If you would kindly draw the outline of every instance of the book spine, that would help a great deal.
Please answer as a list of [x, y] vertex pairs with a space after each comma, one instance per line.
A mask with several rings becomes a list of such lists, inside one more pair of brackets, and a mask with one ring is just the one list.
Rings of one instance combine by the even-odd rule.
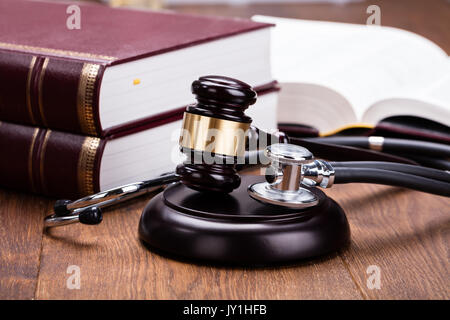
[[75, 199], [99, 191], [99, 172], [101, 159], [105, 142], [101, 138], [73, 134], [34, 127], [0, 122], [0, 186], [55, 197], [67, 199]]
[[101, 64], [81, 61], [76, 59], [49, 57], [27, 53], [23, 53], [5, 50], [0, 50], [0, 120], [10, 122], [31, 125], [94, 136], [101, 136], [101, 130], [98, 109], [100, 83], [105, 67]]

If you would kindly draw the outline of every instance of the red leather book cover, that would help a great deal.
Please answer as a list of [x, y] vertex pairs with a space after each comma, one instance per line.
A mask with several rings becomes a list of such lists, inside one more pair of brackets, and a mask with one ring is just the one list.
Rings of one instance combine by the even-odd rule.
[[[3, 187], [65, 199], [75, 199], [100, 191], [100, 167], [105, 145], [112, 140], [153, 128], [182, 119], [186, 106], [167, 113], [163, 116], [137, 122], [133, 125], [125, 126], [119, 131], [112, 131], [105, 137], [101, 138], [65, 132], [38, 127], [11, 123], [0, 121], [0, 187]], [[275, 85], [261, 87], [257, 94], [263, 95], [278, 91], [279, 87]]]
[[90, 194], [98, 190], [98, 174], [101, 156], [105, 141], [95, 137], [89, 137], [34, 127], [0, 122], [0, 148], [2, 156], [0, 158], [0, 185], [4, 187], [52, 196], [73, 199], [83, 195]]
[[68, 199], [74, 199], [91, 194], [100, 192], [100, 167], [105, 145], [110, 140], [115, 139], [182, 119], [184, 113], [180, 112], [169, 117], [161, 118], [149, 123], [103, 138], [80, 135], [37, 127], [28, 126], [4, 122], [0, 122], [0, 181], [0, 187], [4, 187], [54, 197]]
[[71, 2], [50, 2], [15, 0], [0, 0], [0, 119], [5, 121], [39, 126], [96, 136], [105, 136], [100, 127], [98, 111], [99, 93], [103, 71], [109, 66], [166, 52], [257, 29], [268, 27], [269, 25], [242, 19], [221, 18], [179, 14], [168, 12], [155, 12], [109, 8], [101, 5], [76, 3], [81, 9], [82, 24], [80, 29], [68, 30], [66, 23], [68, 15], [66, 11]]

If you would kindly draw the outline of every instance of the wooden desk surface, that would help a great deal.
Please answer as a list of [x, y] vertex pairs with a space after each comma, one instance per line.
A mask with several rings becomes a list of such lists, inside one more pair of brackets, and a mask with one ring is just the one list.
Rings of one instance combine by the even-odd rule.
[[[362, 184], [336, 186], [327, 193], [338, 201], [347, 213], [352, 232], [352, 242], [349, 248], [331, 256], [289, 267], [254, 269], [201, 266], [167, 259], [147, 251], [137, 239], [137, 228], [141, 211], [150, 196], [141, 198], [106, 213], [104, 222], [98, 226], [73, 225], [55, 229], [48, 233], [43, 233], [43, 218], [51, 208], [53, 200], [6, 190], [0, 190], [0, 299], [92, 299], [113, 298], [138, 299], [355, 299], [450, 299], [448, 250], [450, 218], [450, 199], [392, 187]], [[370, 4], [380, 4], [382, 12], [382, 24], [406, 28], [430, 38], [450, 52], [450, 5], [444, 1], [371, 1]], [[194, 6], [180, 7], [179, 11], [241, 16], [260, 14], [362, 23], [366, 20], [365, 10], [369, 3], [357, 3], [345, 5], [310, 4], [284, 5], [255, 5], [242, 7], [212, 6], [202, 7]], [[81, 273], [81, 288], [72, 290], [66, 288], [67, 268], [71, 265], [79, 266]], [[379, 266], [381, 274], [381, 289], [368, 289], [366, 270], [371, 265]]]

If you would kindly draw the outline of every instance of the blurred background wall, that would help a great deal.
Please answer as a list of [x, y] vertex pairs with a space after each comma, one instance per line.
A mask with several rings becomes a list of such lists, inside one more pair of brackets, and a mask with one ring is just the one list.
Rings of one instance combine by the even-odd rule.
[[172, 6], [181, 5], [188, 5], [192, 4], [196, 5], [201, 4], [205, 5], [208, 4], [215, 4], [238, 5], [257, 4], [255, 3], [264, 4], [289, 3], [331, 3], [342, 4], [352, 2], [358, 2], [364, 0], [280, 0], [213, 0], [96, 0], [90, 0], [93, 1], [100, 2], [109, 4], [113, 6], [141, 6], [157, 8], [166, 5]]
[[220, 4], [235, 4], [239, 5], [240, 4], [245, 5], [243, 4], [260, 3], [345, 3], [350, 2], [361, 1], [363, 0], [280, 0], [223, 0], [166, 0], [165, 2], [168, 4], [211, 4], [215, 3]]

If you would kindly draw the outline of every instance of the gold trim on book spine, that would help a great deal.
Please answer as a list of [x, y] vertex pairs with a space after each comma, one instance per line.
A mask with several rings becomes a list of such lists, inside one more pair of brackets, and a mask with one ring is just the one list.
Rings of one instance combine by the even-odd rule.
[[118, 59], [117, 57], [81, 52], [66, 50], [55, 49], [39, 47], [24, 45], [0, 42], [0, 48], [15, 50], [19, 50], [29, 52], [33, 52], [41, 54], [49, 54], [58, 55], [68, 57], [94, 59], [111, 62]]
[[44, 127], [48, 127], [44, 112], [43, 101], [43, 82], [45, 75], [46, 70], [49, 62], [49, 58], [45, 58], [44, 62], [43, 63], [42, 69], [39, 76], [38, 91], [38, 102], [41, 120]]
[[35, 191], [35, 188], [33, 174], [33, 154], [35, 146], [37, 136], [39, 132], [39, 128], [35, 128], [32, 138], [32, 139], [29, 152], [28, 163], [28, 167], [29, 177], [31, 189], [33, 191]]
[[43, 191], [46, 192], [46, 186], [44, 174], [45, 155], [46, 151], [47, 144], [51, 134], [51, 130], [47, 130], [47, 131], [44, 138], [41, 152], [40, 157], [40, 176], [42, 188]]
[[94, 92], [100, 65], [96, 64], [85, 63], [83, 66], [80, 77], [78, 89], [77, 108], [79, 123], [83, 133], [96, 136], [97, 132], [95, 124], [94, 115], [93, 104]]
[[29, 114], [30, 119], [32, 124], [36, 124], [32, 110], [31, 101], [31, 88], [32, 76], [35, 64], [36, 64], [37, 57], [33, 56], [30, 63], [29, 68], [27, 79], [26, 88], [26, 101], [27, 107]]
[[78, 164], [78, 184], [79, 192], [83, 195], [88, 195], [94, 193], [94, 175], [95, 159], [100, 142], [100, 138], [88, 137], [84, 140], [80, 154]]

